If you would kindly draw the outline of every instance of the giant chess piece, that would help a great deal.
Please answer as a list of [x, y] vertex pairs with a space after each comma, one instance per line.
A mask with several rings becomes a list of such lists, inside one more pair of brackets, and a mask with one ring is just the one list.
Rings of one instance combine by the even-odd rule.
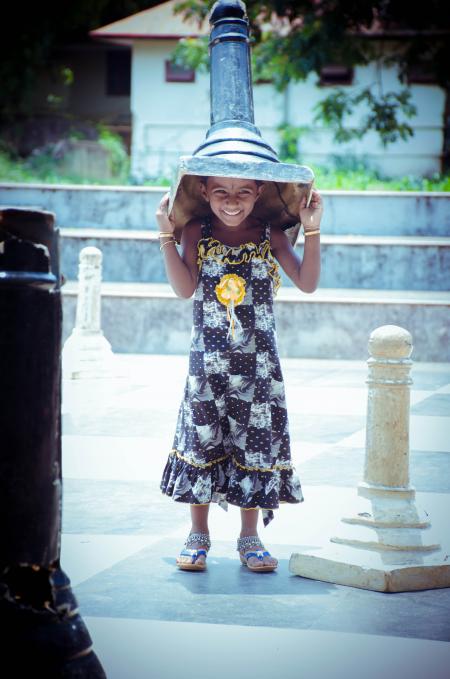
[[110, 344], [104, 335], [101, 326], [101, 288], [102, 266], [102, 253], [98, 248], [90, 246], [82, 249], [79, 254], [79, 272], [78, 276], [79, 286], [78, 290], [75, 327], [64, 344], [62, 353], [64, 378], [71, 379], [108, 377], [113, 375], [113, 362], [114, 356]]
[[13, 208], [0, 210], [0, 365], [2, 404], [0, 411], [0, 532], [1, 540], [0, 563], [0, 614], [3, 670], [9, 665], [8, 676], [27, 677], [37, 674], [49, 678], [101, 679], [106, 675], [92, 649], [92, 641], [78, 610], [69, 579], [60, 566], [61, 512], [62, 483], [61, 466], [61, 332], [62, 312], [59, 269], [58, 230], [54, 228], [54, 214], [42, 211]]
[[294, 245], [299, 232], [299, 207], [302, 196], [310, 193], [314, 175], [309, 167], [279, 162], [276, 153], [264, 139], [255, 124], [254, 113], [249, 40], [249, 24], [244, 3], [239, 0], [219, 0], [212, 8], [210, 16], [211, 31], [210, 38], [210, 90], [211, 124], [204, 141], [194, 152], [192, 156], [181, 156], [177, 180], [172, 189], [169, 202], [169, 215], [175, 226], [175, 236], [179, 241], [183, 226], [194, 216], [205, 217], [209, 209], [200, 192], [200, 178], [207, 176], [232, 177], [264, 181], [264, 189], [253, 211], [254, 216], [284, 229]]
[[386, 325], [373, 330], [369, 339], [367, 420], [364, 476], [353, 499], [352, 512], [338, 523], [335, 533], [322, 549], [292, 553], [289, 567], [291, 572], [304, 577], [378, 591], [395, 592], [450, 587], [450, 558], [430, 530], [431, 522], [428, 514], [417, 506], [415, 489], [410, 485], [409, 464], [409, 427], [412, 338], [408, 331], [398, 326]]

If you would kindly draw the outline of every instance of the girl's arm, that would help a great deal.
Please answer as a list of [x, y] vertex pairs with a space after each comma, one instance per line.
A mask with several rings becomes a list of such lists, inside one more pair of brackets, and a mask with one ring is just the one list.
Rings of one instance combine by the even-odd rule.
[[[201, 228], [198, 220], [192, 220], [183, 229], [181, 239], [181, 256], [171, 236], [160, 236], [161, 250], [164, 260], [167, 277], [174, 291], [178, 297], [189, 298], [193, 295], [197, 285], [198, 272], [197, 259], [197, 244], [201, 236]], [[156, 213], [156, 217], [160, 232], [173, 234], [174, 226], [168, 218], [168, 208], [169, 194], [165, 194]]]
[[[271, 234], [271, 250], [282, 268], [296, 286], [304, 292], [311, 293], [316, 290], [320, 276], [320, 234], [314, 234], [305, 236], [303, 260], [299, 258], [286, 235], [281, 229], [272, 229]], [[323, 211], [323, 205], [321, 196], [317, 191], [313, 191], [309, 207], [306, 207], [307, 200], [306, 195], [302, 200], [299, 211], [300, 219], [306, 233], [319, 230]]]

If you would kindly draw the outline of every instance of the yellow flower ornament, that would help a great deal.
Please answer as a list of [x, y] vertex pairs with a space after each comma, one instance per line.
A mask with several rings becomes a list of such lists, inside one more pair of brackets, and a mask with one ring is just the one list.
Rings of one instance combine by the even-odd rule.
[[227, 307], [227, 319], [230, 323], [229, 327], [228, 336], [231, 334], [234, 340], [235, 334], [235, 327], [241, 328], [242, 327], [235, 313], [235, 307], [242, 302], [246, 294], [245, 287], [246, 281], [241, 277], [235, 274], [225, 274], [215, 288], [216, 296], [220, 303]]

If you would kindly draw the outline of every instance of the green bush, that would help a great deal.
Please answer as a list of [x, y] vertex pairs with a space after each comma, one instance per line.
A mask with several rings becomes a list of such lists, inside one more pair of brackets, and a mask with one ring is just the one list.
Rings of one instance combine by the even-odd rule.
[[130, 168], [130, 159], [127, 152], [120, 135], [113, 133], [103, 125], [99, 125], [99, 143], [108, 151], [110, 160], [110, 167], [112, 175], [123, 182], [127, 182], [128, 180]]
[[[50, 153], [41, 153], [22, 159], [14, 155], [10, 149], [0, 145], [0, 181], [9, 182], [26, 183], [118, 185], [122, 184], [129, 185], [137, 184], [129, 177], [129, 158], [119, 137], [106, 130], [100, 133], [100, 142], [107, 147], [110, 153], [114, 178], [102, 181], [94, 181], [81, 177], [61, 175], [59, 171], [57, 161]], [[337, 160], [329, 167], [314, 166], [315, 184], [320, 190], [380, 190], [403, 191], [437, 191], [450, 192], [450, 174], [436, 174], [430, 177], [409, 176], [398, 178], [386, 178], [369, 169], [363, 164], [350, 160], [344, 162]], [[170, 186], [172, 180], [167, 177], [157, 177], [140, 182], [145, 186]]]
[[350, 169], [346, 170], [320, 167], [313, 167], [315, 178], [315, 185], [322, 190], [355, 190], [380, 191], [384, 190], [391, 191], [435, 191], [450, 192], [450, 174], [436, 174], [431, 177], [419, 177], [411, 175], [397, 178], [386, 178], [373, 171], [365, 169]]

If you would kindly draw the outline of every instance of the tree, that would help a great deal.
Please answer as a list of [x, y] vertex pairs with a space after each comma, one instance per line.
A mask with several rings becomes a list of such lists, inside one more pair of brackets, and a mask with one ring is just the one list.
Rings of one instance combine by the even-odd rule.
[[[411, 68], [420, 69], [423, 76], [429, 76], [448, 93], [450, 81], [450, 46], [448, 38], [450, 34], [450, 22], [447, 4], [440, 0], [431, 0], [427, 3], [412, 3], [401, 0], [303, 0], [297, 2], [270, 0], [263, 3], [247, 0], [246, 4], [253, 40], [252, 55], [254, 79], [271, 79], [278, 90], [283, 91], [290, 82], [305, 80], [312, 71], [320, 76], [322, 68], [328, 64], [336, 63], [351, 67], [375, 62], [377, 66], [377, 81], [352, 93], [337, 87], [316, 106], [316, 120], [332, 128], [337, 143], [363, 137], [370, 130], [375, 130], [384, 145], [413, 136], [413, 130], [408, 122], [416, 113], [408, 83], [408, 74]], [[177, 61], [195, 68], [208, 67], [207, 39], [182, 40], [173, 55]], [[201, 21], [207, 16], [213, 1], [186, 0], [176, 5], [176, 11]], [[396, 66], [403, 87], [394, 91], [385, 91], [382, 79], [382, 66]], [[345, 124], [350, 115], [363, 106], [366, 111], [357, 128]]]
[[[52, 59], [55, 49], [70, 42], [89, 42], [89, 31], [154, 5], [159, 4], [160, 0], [83, 0], [55, 3], [50, 0], [41, 0], [41, 2], [26, 4], [20, 3], [8, 5], [8, 13], [4, 12], [4, 23], [0, 45], [0, 121], [14, 120], [18, 116], [30, 113], [28, 102], [40, 73], [53, 69]], [[66, 83], [70, 83], [71, 75], [70, 70], [63, 67], [58, 74]]]

